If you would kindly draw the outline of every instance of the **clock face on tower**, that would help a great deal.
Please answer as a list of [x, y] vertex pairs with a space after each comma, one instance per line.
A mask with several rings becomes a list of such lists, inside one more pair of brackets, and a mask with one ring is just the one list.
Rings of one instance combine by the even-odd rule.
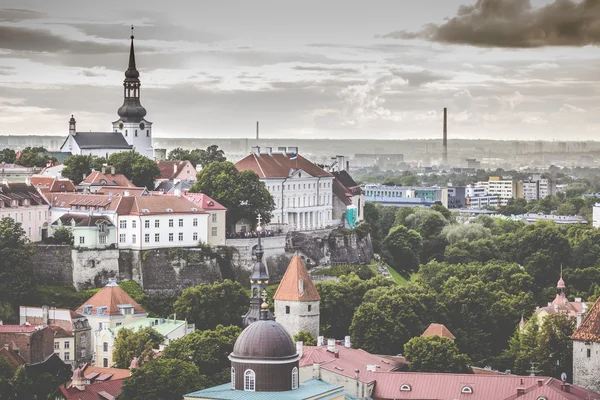
[[120, 120], [118, 127], [119, 125], [119, 129], [122, 130], [124, 126], [124, 123], [121, 121]]
[[139, 125], [139, 126], [141, 130], [145, 129], [145, 125], [144, 122], [141, 122]]

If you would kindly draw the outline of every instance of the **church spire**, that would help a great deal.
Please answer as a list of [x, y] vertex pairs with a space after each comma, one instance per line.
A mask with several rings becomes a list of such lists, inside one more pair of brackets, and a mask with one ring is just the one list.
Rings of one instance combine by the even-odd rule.
[[250, 277], [251, 291], [250, 309], [243, 317], [243, 322], [244, 326], [247, 326], [259, 319], [274, 319], [267, 305], [266, 309], [261, 308], [267, 303], [263, 297], [263, 292], [266, 293], [270, 277], [269, 276], [267, 268], [263, 261], [264, 250], [262, 246], [261, 238], [263, 233], [263, 228], [261, 224], [262, 217], [260, 215], [256, 218], [258, 222], [256, 230], [258, 238], [258, 243], [255, 250], [256, 260]]
[[117, 112], [122, 122], [127, 122], [140, 123], [145, 117], [147, 112], [140, 102], [140, 86], [139, 73], [136, 67], [134, 44], [133, 25], [131, 28], [131, 39], [129, 59], [128, 68], [125, 72], [125, 79], [123, 84], [124, 88], [124, 102]]
[[126, 78], [134, 79], [138, 79], [139, 77], [139, 73], [136, 68], [135, 56], [134, 45], [134, 37], [133, 32], [134, 28], [132, 24], [131, 29], [131, 35], [130, 37], [131, 41], [130, 48], [129, 61], [128, 68], [125, 74]]

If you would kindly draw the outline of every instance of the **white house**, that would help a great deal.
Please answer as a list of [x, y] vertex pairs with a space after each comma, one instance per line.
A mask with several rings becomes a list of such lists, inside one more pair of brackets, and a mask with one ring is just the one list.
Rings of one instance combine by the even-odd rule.
[[273, 197], [275, 204], [275, 208], [270, 224], [271, 229], [279, 228], [293, 230], [309, 230], [323, 228], [332, 225], [333, 217], [333, 175], [303, 157], [297, 153], [298, 148], [281, 148], [279, 152], [274, 152], [269, 146], [263, 154], [258, 147], [254, 147], [251, 154], [234, 164], [239, 171], [251, 170], [255, 172]]
[[41, 241], [47, 233], [48, 225], [48, 203], [30, 182], [13, 182], [3, 181], [0, 187], [0, 218], [4, 218], [8, 217], [21, 224], [24, 231], [30, 241], [35, 242]]
[[[67, 214], [68, 216], [105, 217], [116, 227], [116, 241], [119, 248], [142, 250], [157, 248], [184, 247], [196, 247], [199, 242], [208, 243], [210, 213], [202, 209], [200, 205], [178, 196], [141, 196], [121, 195], [75, 194], [59, 193], [52, 194], [50, 217], [53, 222], [53, 226], [61, 226], [56, 221]], [[75, 238], [75, 245], [86, 247], [90, 230], [98, 219], [94, 217], [92, 225], [87, 224], [86, 234]], [[104, 245], [100, 238], [103, 233], [97, 225], [98, 243]], [[66, 225], [65, 220], [61, 224]]]

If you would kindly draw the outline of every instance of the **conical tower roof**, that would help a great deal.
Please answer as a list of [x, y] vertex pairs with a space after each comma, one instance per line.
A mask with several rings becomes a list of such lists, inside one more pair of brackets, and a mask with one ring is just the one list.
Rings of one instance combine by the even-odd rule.
[[300, 256], [296, 255], [291, 259], [290, 263], [274, 296], [274, 300], [301, 301], [320, 301], [320, 296], [310, 277], [306, 268]]

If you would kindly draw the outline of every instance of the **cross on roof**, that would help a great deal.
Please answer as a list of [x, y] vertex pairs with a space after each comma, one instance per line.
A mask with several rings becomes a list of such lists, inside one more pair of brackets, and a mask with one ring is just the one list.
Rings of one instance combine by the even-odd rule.
[[260, 227], [261, 223], [262, 218], [260, 214], [257, 216], [258, 225], [259, 225]]

